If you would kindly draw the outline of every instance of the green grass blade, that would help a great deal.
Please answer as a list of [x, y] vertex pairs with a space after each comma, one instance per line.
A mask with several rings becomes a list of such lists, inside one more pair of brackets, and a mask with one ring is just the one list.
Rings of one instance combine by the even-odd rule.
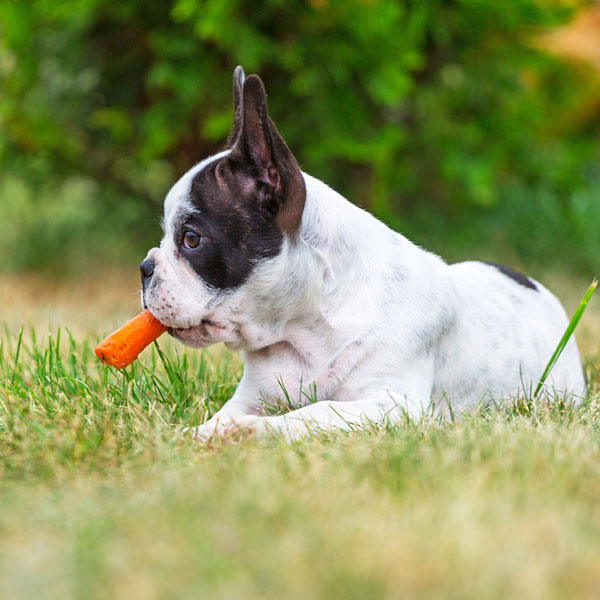
[[11, 384], [14, 384], [17, 373], [19, 362], [20, 353], [22, 344], [24, 328], [22, 326], [19, 331], [16, 351], [14, 361], [13, 371], [11, 379]]
[[576, 327], [582, 315], [586, 308], [588, 303], [596, 288], [598, 283], [597, 279], [594, 279], [591, 284], [571, 319], [560, 341], [546, 367], [542, 375], [534, 393], [534, 400], [538, 396], [548, 376], [568, 342]]

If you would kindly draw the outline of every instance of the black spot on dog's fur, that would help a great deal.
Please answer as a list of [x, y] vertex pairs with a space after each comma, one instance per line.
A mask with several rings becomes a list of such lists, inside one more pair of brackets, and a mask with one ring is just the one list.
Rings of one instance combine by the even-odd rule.
[[[300, 225], [306, 194], [303, 176], [296, 161], [268, 115], [266, 95], [262, 82], [255, 74], [246, 78], [239, 66], [234, 73], [234, 124], [228, 143], [231, 148], [230, 153], [209, 164], [194, 176], [192, 181], [189, 199], [194, 209], [191, 213], [185, 211], [174, 232], [176, 248], [208, 286], [224, 290], [235, 288], [243, 284], [259, 261], [276, 256], [280, 252], [285, 235], [293, 241]], [[185, 247], [182, 240], [187, 229], [202, 237], [200, 244], [192, 249]]]
[[492, 262], [488, 262], [484, 261], [484, 264], [495, 267], [501, 272], [508, 277], [512, 279], [521, 285], [530, 289], [537, 291], [538, 289], [534, 282], [526, 276], [519, 272], [514, 270], [509, 267], [499, 264]]
[[[214, 288], [225, 290], [235, 288], [243, 284], [256, 264], [262, 259], [276, 256], [280, 252], [283, 236], [274, 219], [264, 214], [252, 203], [252, 198], [246, 198], [237, 178], [232, 173], [226, 158], [209, 165], [194, 177], [191, 187], [190, 200], [195, 210], [174, 233], [175, 243], [182, 255], [206, 284]], [[182, 244], [185, 230], [192, 230], [203, 238], [197, 248], [189, 249]], [[221, 169], [220, 182], [216, 175], [216, 169]]]

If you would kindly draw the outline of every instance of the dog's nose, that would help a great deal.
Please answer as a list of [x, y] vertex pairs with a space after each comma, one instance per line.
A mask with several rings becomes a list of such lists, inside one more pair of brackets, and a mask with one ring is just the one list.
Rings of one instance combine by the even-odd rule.
[[155, 266], [155, 261], [151, 258], [145, 258], [140, 265], [140, 269], [142, 284], [144, 287], [146, 283], [151, 278], [154, 272]]

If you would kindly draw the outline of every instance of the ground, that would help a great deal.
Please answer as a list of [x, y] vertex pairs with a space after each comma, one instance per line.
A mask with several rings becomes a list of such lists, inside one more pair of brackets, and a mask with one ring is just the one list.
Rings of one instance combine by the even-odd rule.
[[[219, 348], [187, 353], [164, 338], [125, 374], [99, 365], [91, 350], [98, 339], [138, 310], [137, 281], [128, 274], [110, 273], [83, 281], [58, 284], [20, 277], [0, 277], [3, 334], [0, 343], [0, 593], [3, 598], [411, 598], [595, 598], [600, 585], [600, 354], [595, 337], [600, 328], [600, 298], [593, 298], [576, 334], [592, 384], [591, 399], [580, 408], [521, 404], [484, 409], [454, 422], [405, 423], [402, 427], [311, 438], [290, 446], [277, 440], [216, 443], [207, 448], [177, 437], [184, 423], [197, 424], [231, 395], [242, 370], [238, 358]], [[571, 314], [590, 282], [557, 276], [537, 277], [559, 293]]]

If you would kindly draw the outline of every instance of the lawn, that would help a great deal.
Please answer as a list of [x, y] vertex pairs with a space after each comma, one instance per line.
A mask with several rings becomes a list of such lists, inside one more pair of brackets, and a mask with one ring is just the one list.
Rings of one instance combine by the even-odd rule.
[[[229, 397], [242, 371], [239, 359], [220, 348], [188, 352], [161, 337], [162, 358], [155, 347], [124, 374], [100, 365], [91, 351], [99, 337], [136, 310], [135, 284], [125, 276], [112, 275], [110, 285], [97, 278], [69, 287], [16, 278], [0, 280], [4, 327], [0, 348], [0, 597], [5, 598], [423, 598], [596, 598], [600, 585], [600, 355], [594, 333], [598, 331], [598, 298], [593, 299], [577, 333], [592, 383], [590, 400], [578, 408], [521, 404], [484, 409], [453, 422], [408, 423], [398, 428], [316, 437], [289, 446], [277, 440], [217, 443], [205, 448], [177, 436], [184, 424], [198, 423]], [[587, 286], [585, 281], [560, 285], [570, 313]]]

